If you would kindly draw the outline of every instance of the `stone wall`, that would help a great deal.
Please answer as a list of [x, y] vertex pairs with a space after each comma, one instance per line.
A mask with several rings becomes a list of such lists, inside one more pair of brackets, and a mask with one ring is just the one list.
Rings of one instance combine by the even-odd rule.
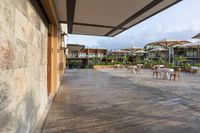
[[42, 20], [32, 6], [28, 0], [1, 0], [0, 3], [0, 132], [14, 132], [21, 133], [30, 132], [35, 123], [38, 121], [44, 111], [48, 101], [47, 90], [47, 46], [48, 32], [47, 28]]

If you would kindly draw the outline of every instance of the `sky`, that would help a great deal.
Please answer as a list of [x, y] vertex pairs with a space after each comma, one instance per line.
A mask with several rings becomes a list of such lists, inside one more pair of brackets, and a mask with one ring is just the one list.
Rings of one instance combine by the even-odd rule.
[[136, 47], [142, 47], [148, 43], [168, 38], [171, 39], [190, 40], [195, 35], [200, 32], [200, 0], [183, 0], [183, 1], [154, 16], [131, 28], [114, 37], [99, 37], [95, 36], [75, 35], [69, 35], [67, 41], [68, 39], [68, 43], [71, 43], [82, 44], [90, 48], [99, 48], [114, 49], [118, 49]]

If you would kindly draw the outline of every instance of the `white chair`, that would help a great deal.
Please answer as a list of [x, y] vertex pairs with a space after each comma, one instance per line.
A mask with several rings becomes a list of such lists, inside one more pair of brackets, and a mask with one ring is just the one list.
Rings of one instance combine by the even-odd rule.
[[156, 77], [158, 77], [158, 74], [161, 78], [161, 69], [158, 67], [154, 67], [153, 70], [153, 78], [156, 74]]

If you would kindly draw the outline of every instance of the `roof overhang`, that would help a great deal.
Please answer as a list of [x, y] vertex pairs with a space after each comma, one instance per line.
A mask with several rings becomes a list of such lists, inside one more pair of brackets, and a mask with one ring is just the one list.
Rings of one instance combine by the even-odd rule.
[[95, 35], [100, 36], [107, 36], [111, 37], [115, 36], [120, 33], [141, 22], [156, 14], [181, 1], [183, 0], [54, 0], [58, 17], [60, 23], [64, 23], [67, 24], [67, 29], [69, 34]]

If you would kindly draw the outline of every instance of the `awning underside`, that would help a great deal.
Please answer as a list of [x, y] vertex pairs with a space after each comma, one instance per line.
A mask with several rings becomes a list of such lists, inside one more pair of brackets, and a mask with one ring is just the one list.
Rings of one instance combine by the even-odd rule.
[[69, 34], [80, 34], [89, 35], [108, 36], [112, 37], [137, 24], [173, 5], [181, 1], [182, 0], [54, 0], [56, 7], [57, 12], [60, 23], [66, 23], [68, 26], [67, 30]]

